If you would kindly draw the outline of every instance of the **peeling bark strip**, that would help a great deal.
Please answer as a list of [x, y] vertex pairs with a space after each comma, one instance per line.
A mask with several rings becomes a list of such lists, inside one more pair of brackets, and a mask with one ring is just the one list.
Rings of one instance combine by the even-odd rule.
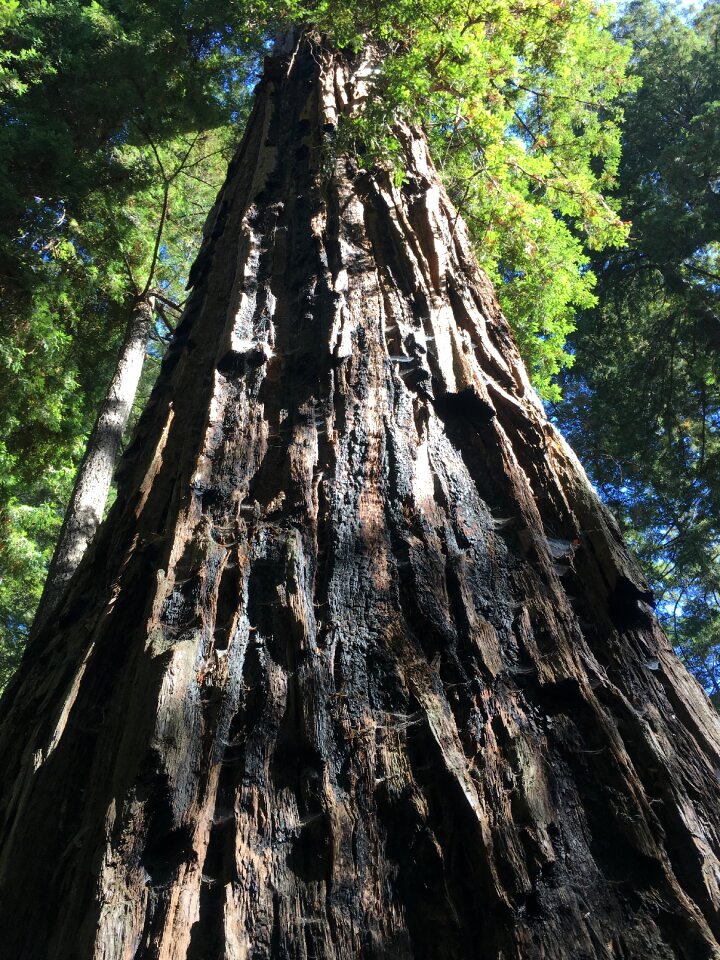
[[1, 704], [0, 920], [6, 956], [31, 960], [215, 960], [387, 958], [511, 960], [719, 958], [718, 722], [705, 697], [674, 657], [649, 608], [647, 588], [573, 456], [546, 419], [526, 379], [511, 334], [435, 173], [419, 130], [402, 130], [408, 177], [403, 189], [342, 159], [328, 172], [326, 138], [366, 97], [369, 65], [304, 39], [290, 58], [270, 58], [246, 136], [210, 219], [188, 307], [125, 466], [118, 500], [61, 606], [57, 629], [46, 631]]
[[145, 352], [150, 334], [154, 304], [153, 296], [143, 296], [135, 302], [113, 376], [99, 415], [88, 441], [86, 451], [81, 463], [35, 617], [31, 639], [35, 638], [52, 617], [72, 576], [99, 527], [106, 505], [123, 434], [127, 426], [142, 370]]

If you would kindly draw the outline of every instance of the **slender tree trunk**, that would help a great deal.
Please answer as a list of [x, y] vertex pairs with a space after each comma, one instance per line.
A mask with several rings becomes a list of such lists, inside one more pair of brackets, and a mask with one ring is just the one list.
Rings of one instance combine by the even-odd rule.
[[24, 960], [186, 960], [397, 958], [532, 960], [718, 958], [718, 719], [701, 690], [680, 665], [653, 617], [645, 584], [574, 457], [547, 420], [528, 383], [511, 335], [435, 172], [420, 130], [401, 129], [407, 179], [398, 190], [387, 173], [362, 171], [346, 158], [329, 165], [326, 144], [342, 115], [363, 104], [372, 65], [304, 38], [290, 56], [270, 58], [245, 138], [211, 218], [193, 278], [194, 291], [124, 466], [118, 499], [61, 605], [56, 626], [29, 652], [0, 709], [0, 927], [7, 956]]
[[80, 466], [33, 624], [32, 640], [52, 618], [70, 579], [78, 566], [102, 519], [119, 453], [120, 446], [137, 390], [151, 328], [154, 305], [152, 296], [146, 295], [135, 300], [115, 370]]

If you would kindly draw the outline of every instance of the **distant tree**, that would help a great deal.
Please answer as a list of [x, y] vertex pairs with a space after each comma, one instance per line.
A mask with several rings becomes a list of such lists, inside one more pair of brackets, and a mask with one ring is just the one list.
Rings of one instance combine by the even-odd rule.
[[[149, 323], [151, 364], [144, 377], [151, 383], [168, 334], [169, 303], [182, 301], [189, 268], [198, 248], [202, 225], [222, 180], [237, 134], [228, 121], [242, 117], [249, 90], [233, 73], [240, 67], [237, 48], [222, 48], [208, 21], [183, 34], [179, 5], [175, 11], [176, 33], [159, 31], [157, 13], [136, 4], [30, 3], [7, 5], [1, 26], [4, 43], [0, 143], [0, 279], [4, 307], [0, 325], [0, 402], [4, 411], [0, 437], [0, 687], [8, 679], [22, 651], [53, 553], [66, 558], [58, 581], [64, 580], [102, 512], [109, 475], [93, 468], [84, 444], [102, 405], [131, 316], [152, 291], [162, 293]], [[73, 487], [93, 490], [93, 506], [79, 506], [89, 520], [80, 539], [70, 517], [64, 532], [75, 532], [75, 546], [56, 542]], [[89, 486], [74, 475], [82, 459], [95, 479]]]
[[565, 399], [556, 411], [572, 442], [625, 529], [657, 594], [659, 615], [686, 662], [720, 705], [720, 4], [709, 3], [689, 21], [648, 0], [630, 4], [615, 30], [632, 48], [631, 71], [643, 84], [623, 99], [625, 119], [618, 191], [623, 217], [633, 222], [626, 248], [592, 257], [592, 267], [598, 278], [598, 307], [582, 313], [573, 339], [575, 365], [562, 375]]

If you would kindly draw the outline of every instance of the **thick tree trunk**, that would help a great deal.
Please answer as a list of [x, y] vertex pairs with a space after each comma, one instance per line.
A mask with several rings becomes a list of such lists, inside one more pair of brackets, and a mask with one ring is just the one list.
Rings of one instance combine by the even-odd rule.
[[718, 719], [697, 685], [678, 663], [652, 614], [645, 585], [577, 462], [546, 418], [528, 383], [510, 333], [435, 172], [419, 130], [401, 130], [408, 180], [398, 190], [385, 172], [366, 173], [344, 159], [330, 166], [326, 144], [340, 116], [361, 105], [372, 67], [305, 39], [290, 56], [270, 58], [245, 140], [218, 200], [193, 277], [193, 294], [123, 472], [118, 500], [65, 597], [55, 630], [46, 630], [1, 703], [0, 925], [7, 955], [28, 960], [230, 960], [270, 958], [524, 958], [718, 958]]
[[122, 440], [137, 390], [151, 329], [154, 304], [152, 296], [144, 296], [135, 300], [115, 370], [81, 463], [35, 617], [31, 636], [32, 640], [51, 619], [73, 574], [77, 568], [103, 517]]

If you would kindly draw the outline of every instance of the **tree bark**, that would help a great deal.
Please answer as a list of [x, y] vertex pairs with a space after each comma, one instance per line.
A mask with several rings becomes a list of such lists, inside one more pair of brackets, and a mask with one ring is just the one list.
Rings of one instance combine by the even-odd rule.
[[102, 519], [109, 494], [114, 470], [118, 459], [122, 437], [126, 428], [137, 390], [151, 328], [154, 303], [151, 294], [135, 299], [114, 373], [84, 454], [50, 565], [31, 633], [31, 641], [52, 618], [70, 579], [77, 568]]
[[62, 602], [56, 624], [28, 654], [0, 707], [0, 921], [7, 955], [28, 960], [178, 960], [402, 958], [439, 959], [719, 958], [718, 716], [670, 649], [652, 613], [647, 587], [577, 461], [547, 419], [526, 378], [512, 336], [430, 161], [422, 132], [400, 128], [407, 176], [401, 189], [384, 170], [364, 171], [326, 149], [341, 116], [361, 108], [373, 77], [372, 57], [335, 53], [306, 35], [290, 55], [269, 58], [245, 138], [214, 209], [192, 277], [194, 290], [132, 447], [123, 461], [118, 499]]

